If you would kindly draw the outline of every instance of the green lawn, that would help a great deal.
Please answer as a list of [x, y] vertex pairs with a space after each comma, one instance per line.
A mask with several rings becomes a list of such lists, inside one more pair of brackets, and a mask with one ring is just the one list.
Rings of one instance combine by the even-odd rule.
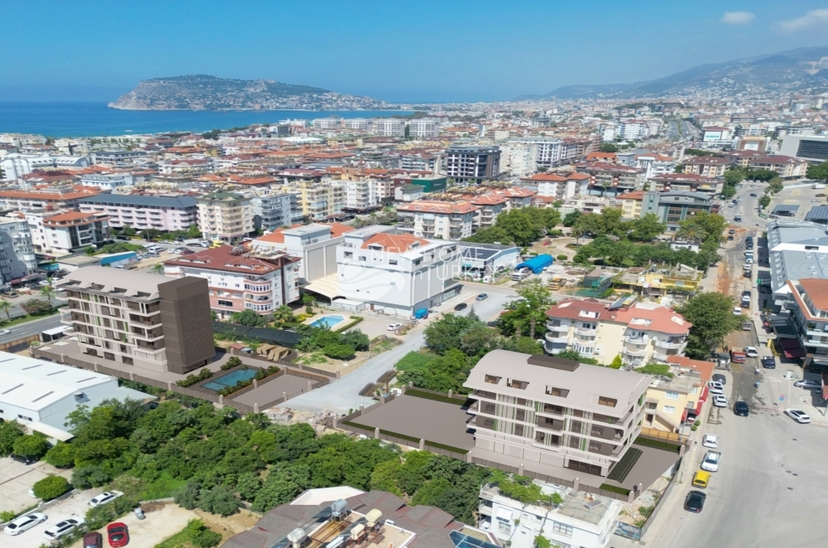
[[166, 539], [162, 542], [154, 547], [156, 548], [175, 548], [181, 546], [189, 546], [190, 535], [188, 530], [186, 528], [172, 536]]

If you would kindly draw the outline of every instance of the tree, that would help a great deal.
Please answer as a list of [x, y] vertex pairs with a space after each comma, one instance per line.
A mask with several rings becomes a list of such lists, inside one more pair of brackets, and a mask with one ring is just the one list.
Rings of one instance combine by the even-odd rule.
[[745, 174], [742, 170], [732, 169], [725, 172], [723, 176], [726, 185], [733, 187], [745, 179]]
[[1, 311], [6, 314], [8, 322], [9, 321], [11, 321], [10, 308], [11, 310], [12, 305], [9, 301], [5, 300], [0, 300], [0, 311]]
[[209, 489], [202, 489], [198, 501], [198, 507], [203, 510], [208, 512], [226, 517], [237, 512], [240, 506], [240, 502], [229, 488], [223, 485], [219, 485]]
[[817, 165], [812, 165], [808, 167], [807, 172], [807, 177], [814, 180], [821, 181], [828, 183], [828, 160]]
[[287, 305], [281, 305], [275, 309], [273, 313], [273, 317], [274, 321], [281, 323], [287, 323], [294, 322], [295, 318], [292, 311]]
[[538, 280], [533, 280], [518, 288], [517, 293], [520, 298], [507, 304], [506, 311], [498, 318], [498, 326], [503, 334], [509, 336], [519, 331], [523, 334], [527, 334], [531, 339], [535, 339], [535, 333], [546, 331], [543, 327], [547, 320], [546, 313], [551, 305], [555, 302], [548, 287]]
[[13, 450], [14, 454], [35, 459], [39, 459], [44, 456], [50, 447], [48, 440], [43, 436], [39, 434], [25, 435], [16, 439], [13, 444]]
[[738, 328], [741, 323], [739, 318], [732, 313], [735, 304], [732, 297], [716, 293], [699, 293], [690, 299], [676, 310], [691, 324], [686, 351], [687, 355], [695, 359], [705, 359], [710, 356], [714, 349], [722, 344], [726, 335]]
[[15, 421], [0, 422], [0, 456], [6, 457], [12, 453], [15, 441], [24, 435], [24, 427]]
[[339, 340], [341, 344], [347, 345], [353, 347], [354, 350], [359, 351], [365, 351], [369, 349], [370, 345], [370, 340], [368, 336], [359, 329], [353, 329], [345, 333], [339, 334]]
[[202, 236], [202, 234], [197, 224], [191, 224], [188, 228], [186, 235], [187, 238], [192, 239], [198, 238]]
[[28, 314], [32, 316], [40, 316], [49, 314], [53, 312], [53, 307], [50, 301], [46, 301], [37, 299], [30, 299], [19, 306]]
[[623, 362], [620, 354], [618, 354], [613, 360], [610, 365], [609, 367], [613, 369], [619, 369], [623, 366]]
[[567, 214], [564, 218], [562, 224], [566, 227], [573, 227], [581, 216], [584, 216], [580, 211], [576, 210]]
[[44, 458], [46, 462], [57, 468], [69, 468], [74, 466], [74, 446], [64, 442], [58, 442], [57, 444], [47, 451]]
[[599, 151], [603, 153], [614, 153], [618, 152], [618, 147], [615, 145], [611, 143], [602, 143], [600, 146]]
[[160, 262], [158, 263], [154, 263], [151, 268], [151, 271], [156, 274], [164, 274], [164, 264]]
[[650, 242], [666, 230], [666, 224], [661, 222], [655, 214], [651, 213], [647, 213], [644, 217], [629, 222], [630, 229], [629, 236], [629, 240], [644, 242]]
[[222, 536], [220, 533], [211, 530], [200, 520], [191, 520], [187, 525], [185, 530], [191, 544], [197, 548], [212, 548], [216, 546], [221, 542]]
[[32, 489], [35, 496], [45, 501], [52, 500], [60, 496], [69, 491], [70, 487], [69, 483], [63, 476], [50, 475], [38, 481], [34, 484]]
[[770, 196], [766, 194], [763, 195], [763, 196], [759, 198], [759, 204], [760, 208], [765, 209], [770, 204], [771, 200]]
[[123, 226], [121, 230], [121, 234], [129, 237], [134, 236], [137, 234], [137, 230], [127, 223]]
[[230, 320], [235, 323], [250, 327], [257, 327], [263, 323], [263, 317], [253, 310], [251, 309], [245, 309], [244, 311], [233, 313]]
[[669, 365], [665, 364], [650, 364], [636, 369], [635, 371], [643, 374], [647, 374], [666, 377], [673, 378], [674, 376]]

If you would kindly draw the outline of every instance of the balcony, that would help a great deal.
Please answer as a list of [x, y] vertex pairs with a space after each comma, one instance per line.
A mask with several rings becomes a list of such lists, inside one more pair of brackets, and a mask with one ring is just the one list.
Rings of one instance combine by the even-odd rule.
[[135, 323], [143, 325], [152, 326], [161, 324], [160, 315], [155, 318], [149, 318], [140, 316], [133, 314], [129, 314], [129, 321]]
[[561, 343], [555, 343], [545, 342], [543, 346], [546, 353], [552, 355], [557, 354], [566, 350], [569, 344], [565, 342]]
[[476, 417], [467, 424], [471, 427], [479, 429], [496, 430], [496, 419], [485, 417]]
[[624, 341], [628, 343], [639, 344], [647, 344], [649, 340], [649, 336], [625, 336]]
[[589, 328], [577, 327], [575, 330], [576, 334], [584, 336], [595, 336], [597, 333], [597, 328]]
[[485, 391], [480, 390], [476, 390], [470, 394], [470, 397], [480, 399], [482, 398], [496, 400], [497, 396], [496, 393]]
[[538, 417], [536, 425], [538, 429], [539, 428], [547, 430], [551, 430], [557, 432], [563, 432], [565, 423], [564, 420], [555, 419], [551, 419], [544, 417]]
[[641, 357], [645, 356], [647, 352], [647, 346], [640, 348], [636, 347], [632, 348], [625, 346], [623, 352], [631, 356], [637, 357]]
[[568, 335], [558, 336], [553, 332], [548, 332], [544, 335], [547, 342], [554, 343], [564, 343], [564, 344], [568, 343]]
[[676, 342], [666, 341], [655, 339], [655, 346], [658, 347], [668, 349], [680, 349], [685, 342], [680, 340], [681, 341]]
[[549, 404], [544, 404], [542, 410], [538, 411], [539, 414], [549, 415], [553, 417], [563, 417], [565, 412], [565, 408], [561, 406]]
[[548, 321], [546, 324], [546, 328], [548, 331], [561, 332], [568, 332], [570, 327], [568, 324], [562, 324], [558, 319], [554, 321]]

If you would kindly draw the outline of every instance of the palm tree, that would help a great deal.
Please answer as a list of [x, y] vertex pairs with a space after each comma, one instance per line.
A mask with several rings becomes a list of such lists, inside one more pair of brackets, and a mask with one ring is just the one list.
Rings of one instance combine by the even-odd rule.
[[153, 264], [151, 268], [151, 271], [156, 274], [163, 274], [164, 272], [164, 267], [163, 263], [159, 262], [154, 264]]
[[10, 311], [11, 305], [12, 304], [8, 301], [4, 300], [0, 300], [0, 311], [4, 312], [7, 315], [8, 321], [11, 321]]
[[677, 237], [689, 240], [703, 240], [706, 234], [701, 228], [701, 227], [694, 223], [687, 223], [681, 226], [677, 232]]
[[274, 310], [273, 315], [273, 320], [282, 323], [292, 321], [294, 318], [292, 311], [289, 307], [285, 305], [281, 305]]
[[50, 284], [41, 289], [41, 294], [48, 299], [48, 300], [51, 304], [51, 300], [55, 293], [54, 287], [53, 289]]

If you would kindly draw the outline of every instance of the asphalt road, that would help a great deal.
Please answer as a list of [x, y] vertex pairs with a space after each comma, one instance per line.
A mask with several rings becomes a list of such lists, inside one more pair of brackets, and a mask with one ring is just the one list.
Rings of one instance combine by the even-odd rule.
[[16, 325], [9, 328], [10, 334], [0, 336], [0, 344], [23, 338], [40, 333], [45, 330], [55, 328], [63, 325], [60, 321], [60, 314]]
[[[421, 323], [403, 337], [402, 344], [367, 361], [356, 370], [325, 386], [288, 401], [285, 406], [294, 409], [308, 411], [329, 411], [345, 413], [362, 405], [368, 406], [374, 403], [372, 399], [358, 395], [359, 391], [367, 384], [375, 382], [380, 375], [392, 369], [397, 362], [409, 352], [419, 350], [424, 344], [424, 329], [428, 321]], [[504, 304], [516, 298], [514, 289], [467, 283], [461, 295], [438, 307], [429, 320], [437, 319], [444, 313], [453, 312], [453, 307], [460, 302], [468, 303], [469, 307], [458, 314], [467, 315], [473, 307], [480, 320], [489, 321], [498, 316], [503, 309]], [[488, 293], [489, 298], [483, 301], [475, 301], [475, 296], [482, 292]]]

